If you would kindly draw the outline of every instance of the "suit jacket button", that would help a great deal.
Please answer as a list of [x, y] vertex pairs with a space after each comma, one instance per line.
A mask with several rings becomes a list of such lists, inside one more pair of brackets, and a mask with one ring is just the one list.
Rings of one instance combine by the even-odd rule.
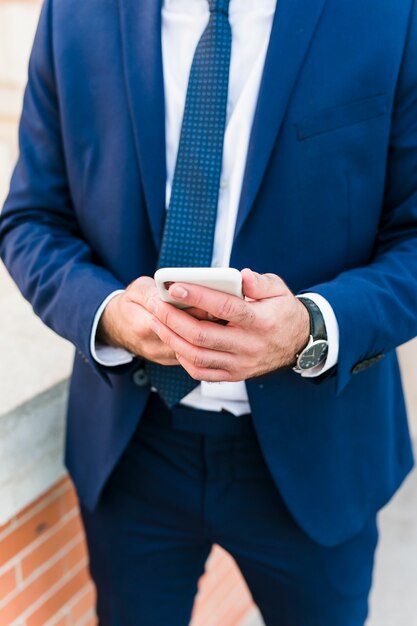
[[132, 377], [134, 384], [138, 386], [139, 387], [143, 387], [148, 385], [149, 383], [149, 378], [145, 369], [143, 368], [139, 368], [133, 373]]

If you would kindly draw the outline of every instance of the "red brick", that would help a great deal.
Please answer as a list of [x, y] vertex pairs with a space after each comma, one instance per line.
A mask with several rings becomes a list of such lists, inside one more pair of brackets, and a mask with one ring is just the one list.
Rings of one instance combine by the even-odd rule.
[[68, 572], [72, 570], [75, 566], [82, 562], [87, 563], [88, 559], [87, 551], [85, 542], [84, 537], [80, 535], [80, 542], [75, 545], [64, 557], [64, 563], [65, 571]]
[[33, 510], [39, 506], [43, 508], [48, 504], [53, 501], [57, 499], [62, 495], [61, 493], [64, 486], [67, 485], [70, 489], [70, 484], [69, 480], [67, 476], [65, 476], [40, 495], [38, 498], [33, 501], [23, 509], [16, 515], [16, 519], [19, 520], [25, 517]]
[[212, 597], [211, 601], [203, 604], [196, 603], [193, 613], [192, 626], [206, 626], [209, 624], [221, 624], [221, 626], [235, 626], [243, 615], [249, 612], [253, 605], [251, 599], [237, 583], [226, 588], [218, 587], [218, 594]]
[[13, 599], [0, 610], [0, 625], [6, 625], [12, 623], [20, 615], [25, 611], [54, 585], [63, 575], [63, 564], [62, 559], [44, 572], [25, 588], [20, 591]]
[[95, 605], [95, 592], [92, 582], [86, 588], [83, 594], [71, 608], [71, 619], [73, 624], [75, 624], [85, 617], [88, 613], [94, 609]]
[[63, 501], [64, 511], [69, 512], [76, 508], [78, 511], [79, 505], [79, 504], [77, 496], [75, 490], [71, 484], [71, 487], [67, 490], [63, 496]]
[[208, 565], [206, 574], [199, 581], [199, 593], [197, 597], [193, 613], [192, 626], [204, 626], [218, 624], [225, 626], [233, 626], [251, 610], [253, 604], [251, 596], [244, 580], [233, 559], [228, 554], [216, 547], [213, 552]]
[[236, 567], [232, 557], [222, 550], [215, 548], [210, 558], [205, 574], [200, 578], [198, 586], [202, 594], [207, 595], [211, 593], [218, 585], [220, 580], [227, 576], [230, 572], [235, 571]]
[[60, 611], [69, 601], [76, 594], [86, 585], [89, 579], [86, 569], [82, 569], [69, 580], [36, 610], [28, 617], [26, 619], [26, 626], [40, 626]]
[[[83, 621], [83, 626], [97, 626], [97, 618], [96, 616], [92, 616], [86, 623], [84, 622]], [[77, 624], [76, 626], [78, 626]]]
[[53, 557], [56, 553], [62, 549], [80, 533], [80, 525], [78, 517], [74, 517], [50, 536], [47, 538], [30, 553], [22, 559], [21, 563], [23, 578], [29, 577], [35, 570], [43, 565]]
[[16, 588], [16, 572], [14, 567], [0, 576], [0, 600], [2, 600]]
[[0, 567], [48, 530], [58, 523], [61, 516], [60, 502], [59, 499], [52, 502], [20, 526], [0, 542]]

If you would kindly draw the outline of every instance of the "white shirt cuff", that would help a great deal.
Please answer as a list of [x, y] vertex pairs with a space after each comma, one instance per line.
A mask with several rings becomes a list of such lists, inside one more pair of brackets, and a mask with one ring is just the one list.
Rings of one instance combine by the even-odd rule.
[[339, 351], [339, 326], [333, 309], [329, 302], [324, 297], [317, 293], [312, 293], [304, 293], [299, 296], [308, 298], [314, 302], [320, 309], [323, 316], [326, 328], [329, 348], [326, 360], [321, 364], [307, 372], [307, 371], [300, 373], [301, 377], [311, 378], [319, 376], [327, 371], [337, 364]]
[[122, 348], [110, 346], [99, 343], [96, 339], [96, 335], [98, 326], [101, 316], [110, 300], [120, 293], [123, 293], [124, 290], [116, 290], [108, 295], [98, 309], [95, 316], [90, 337], [90, 351], [93, 358], [99, 364], [109, 367], [113, 367], [124, 364], [130, 363], [135, 355]]

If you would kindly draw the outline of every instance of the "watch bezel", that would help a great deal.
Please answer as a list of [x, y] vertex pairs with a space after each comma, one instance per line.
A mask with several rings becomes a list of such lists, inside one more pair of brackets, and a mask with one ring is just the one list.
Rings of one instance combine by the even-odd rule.
[[[327, 357], [328, 350], [329, 346], [327, 339], [318, 339], [314, 340], [313, 336], [310, 335], [309, 341], [306, 347], [301, 351], [299, 355], [297, 355], [297, 360], [295, 368], [300, 371], [308, 371], [317, 367], [323, 363]], [[309, 367], [303, 367], [301, 364], [302, 360], [311, 349], [317, 347], [318, 344], [323, 344], [327, 349], [326, 353], [324, 358], [314, 365]]]

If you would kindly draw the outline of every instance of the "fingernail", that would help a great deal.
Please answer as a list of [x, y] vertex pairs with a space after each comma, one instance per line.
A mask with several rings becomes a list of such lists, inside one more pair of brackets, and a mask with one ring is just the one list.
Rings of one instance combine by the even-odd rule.
[[183, 299], [188, 296], [188, 291], [182, 287], [180, 286], [173, 286], [170, 291], [171, 295], [176, 298]]
[[158, 301], [154, 298], [152, 298], [149, 303], [150, 307], [150, 308], [155, 315], [158, 311]]
[[153, 319], [151, 321], [151, 326], [155, 333], [158, 334], [159, 334], [160, 330], [160, 325], [157, 320]]

